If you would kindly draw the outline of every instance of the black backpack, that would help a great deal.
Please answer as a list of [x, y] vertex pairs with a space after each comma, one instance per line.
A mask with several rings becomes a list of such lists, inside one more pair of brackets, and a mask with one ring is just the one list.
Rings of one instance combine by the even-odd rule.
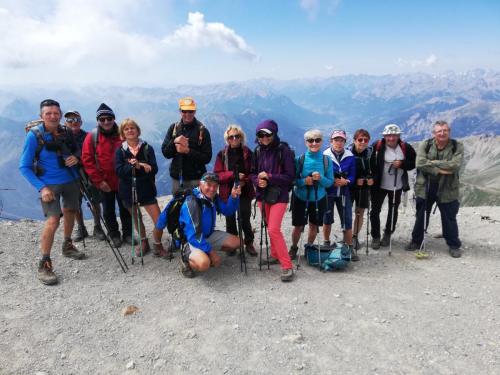
[[171, 244], [175, 244], [175, 247], [178, 248], [184, 244], [185, 244], [187, 240], [184, 235], [183, 228], [180, 222], [181, 209], [188, 196], [192, 196], [196, 201], [201, 211], [202, 207], [202, 201], [194, 195], [191, 189], [182, 189], [175, 193], [173, 197], [168, 203], [164, 210], [166, 211], [167, 215], [167, 232], [171, 235], [172, 239]]

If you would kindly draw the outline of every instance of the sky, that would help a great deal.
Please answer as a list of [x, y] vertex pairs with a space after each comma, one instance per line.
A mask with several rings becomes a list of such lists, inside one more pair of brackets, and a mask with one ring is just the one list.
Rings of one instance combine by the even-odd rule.
[[352, 74], [371, 74], [375, 75], [423, 72], [436, 74], [448, 71], [462, 72], [478, 68], [500, 70], [500, 0], [423, 0], [415, 1], [391, 0], [99, 0], [0, 0], [0, 85], [9, 86], [49, 85], [67, 86], [106, 85], [153, 87], [249, 80], [256, 78], [294, 79]]

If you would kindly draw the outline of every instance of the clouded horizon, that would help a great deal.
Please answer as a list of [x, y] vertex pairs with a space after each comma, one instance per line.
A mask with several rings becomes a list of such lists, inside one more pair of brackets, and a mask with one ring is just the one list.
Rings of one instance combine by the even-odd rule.
[[500, 70], [500, 1], [433, 1], [405, 2], [384, 1], [298, 0], [285, 2], [193, 0], [189, 1], [159, 0], [51, 0], [42, 2], [31, 0], [0, 0], [0, 84], [7, 85], [84, 85], [95, 84], [112, 85], [169, 86], [245, 80], [264, 77], [287, 79], [353, 74], [395, 74], [416, 72], [439, 73], [451, 70], [460, 71], [481, 68]]

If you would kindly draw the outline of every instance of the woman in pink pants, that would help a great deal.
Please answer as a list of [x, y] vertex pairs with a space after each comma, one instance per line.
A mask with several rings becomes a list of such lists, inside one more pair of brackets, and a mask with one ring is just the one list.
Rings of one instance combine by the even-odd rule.
[[[294, 276], [292, 264], [284, 237], [281, 231], [281, 225], [283, 217], [286, 211], [289, 199], [289, 190], [295, 178], [295, 166], [293, 153], [286, 143], [280, 141], [278, 134], [278, 124], [272, 120], [265, 120], [258, 125], [256, 129], [257, 142], [258, 144], [254, 152], [251, 178], [256, 190], [256, 199], [262, 212], [262, 204], [264, 204], [264, 212], [271, 244], [271, 257], [268, 261], [272, 264], [280, 263], [282, 271], [281, 276], [281, 281], [292, 281]], [[267, 264], [267, 260], [263, 261]]]

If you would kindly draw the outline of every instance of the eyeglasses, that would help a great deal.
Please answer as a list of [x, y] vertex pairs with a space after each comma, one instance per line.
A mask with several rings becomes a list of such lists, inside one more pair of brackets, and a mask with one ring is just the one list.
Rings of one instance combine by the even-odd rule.
[[306, 140], [307, 142], [313, 144], [311, 143], [316, 143], [318, 144], [322, 142], [322, 138], [316, 138], [312, 139], [308, 139]]
[[109, 122], [113, 122], [114, 120], [114, 118], [112, 117], [101, 117], [97, 120], [102, 123]]
[[264, 137], [268, 138], [273, 136], [272, 132], [271, 134], [263, 132], [259, 132], [258, 134], [257, 132], [257, 137], [260, 138], [264, 138]]
[[237, 135], [229, 135], [228, 138], [230, 140], [236, 140], [241, 138], [241, 135], [239, 134], [235, 134]]
[[362, 143], [367, 143], [369, 142], [369, 138], [360, 138], [362, 137], [358, 138], [357, 137], [356, 141]]
[[80, 123], [81, 121], [80, 119], [76, 118], [68, 118], [64, 121], [70, 124], [75, 123]]
[[186, 114], [192, 114], [196, 111], [192, 110], [181, 110], [182, 113], [184, 114], [188, 113]]

